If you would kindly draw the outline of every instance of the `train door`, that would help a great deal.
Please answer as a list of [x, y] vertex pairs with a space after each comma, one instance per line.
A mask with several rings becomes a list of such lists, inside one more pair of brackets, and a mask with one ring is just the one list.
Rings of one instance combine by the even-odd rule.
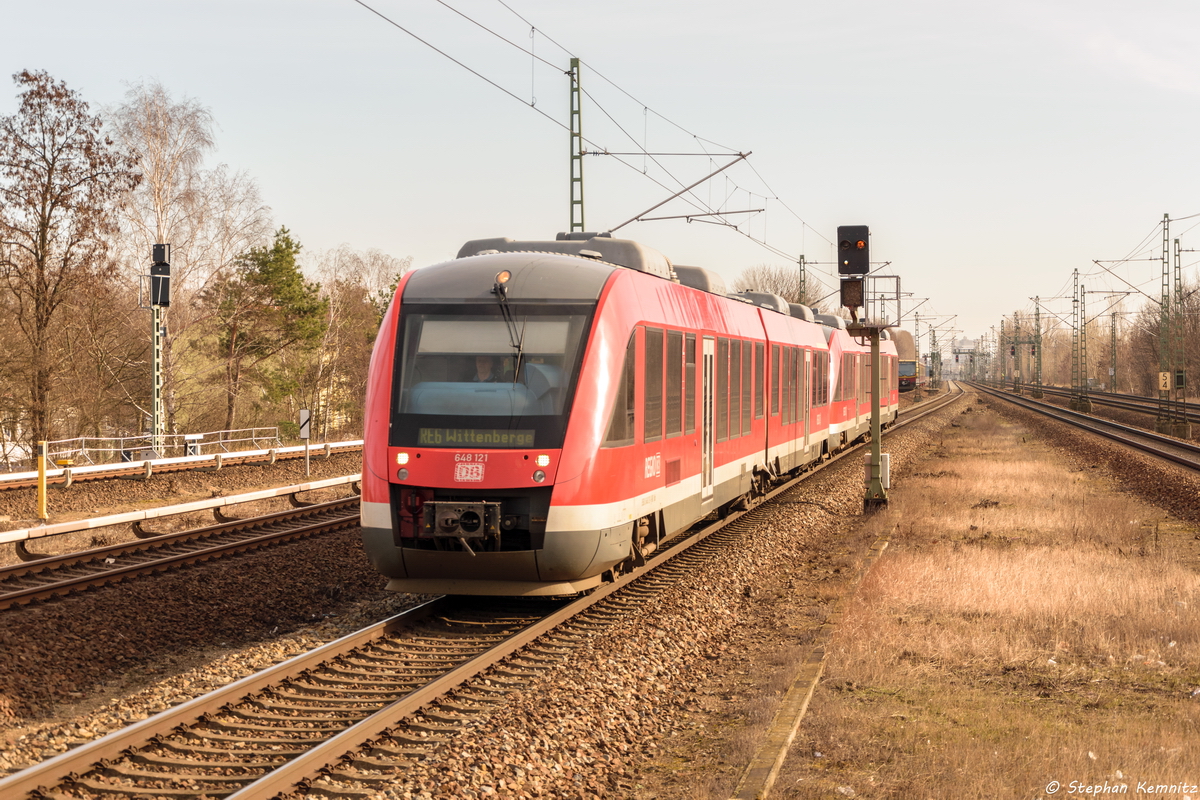
[[702, 452], [701, 485], [701, 503], [711, 501], [713, 497], [714, 469], [714, 443], [715, 427], [714, 423], [715, 339], [707, 336], [703, 338], [702, 401], [702, 423], [701, 430]]

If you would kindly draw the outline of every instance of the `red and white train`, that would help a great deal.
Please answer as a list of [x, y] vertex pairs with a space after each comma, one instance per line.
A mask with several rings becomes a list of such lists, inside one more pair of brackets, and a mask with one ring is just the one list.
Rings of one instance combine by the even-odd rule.
[[[367, 384], [361, 527], [368, 556], [396, 591], [485, 595], [576, 594], [640, 563], [662, 541], [710, 514], [752, 501], [783, 475], [797, 472], [870, 432], [870, 347], [846, 333], [844, 322], [764, 293], [725, 294], [719, 277], [703, 269], [673, 265], [660, 253], [637, 243], [595, 234], [560, 234], [556, 241], [477, 240], [466, 243], [456, 259], [405, 274], [381, 326]], [[893, 341], [881, 341], [883, 424], [894, 422], [898, 406], [897, 356]]]

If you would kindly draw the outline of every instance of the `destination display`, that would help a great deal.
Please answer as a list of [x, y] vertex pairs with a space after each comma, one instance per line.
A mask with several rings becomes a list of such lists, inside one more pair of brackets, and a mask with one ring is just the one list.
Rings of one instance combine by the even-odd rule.
[[457, 447], [461, 446], [507, 448], [533, 448], [535, 430], [479, 429], [423, 428], [418, 431], [418, 446], [441, 447]]

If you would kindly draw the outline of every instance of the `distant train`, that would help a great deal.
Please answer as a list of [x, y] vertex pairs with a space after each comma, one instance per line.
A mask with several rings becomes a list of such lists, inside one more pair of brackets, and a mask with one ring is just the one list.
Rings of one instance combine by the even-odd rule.
[[925, 367], [919, 360], [899, 360], [898, 372], [900, 393], [914, 390], [918, 386], [924, 386], [926, 382]]
[[[595, 234], [560, 234], [556, 241], [476, 240], [463, 246], [456, 259], [409, 272], [401, 279], [374, 348], [367, 385], [361, 528], [368, 557], [396, 591], [485, 595], [552, 595], [582, 592], [642, 563], [659, 543], [709, 514], [751, 504], [782, 476], [799, 471], [868, 434], [870, 425], [870, 347], [847, 333], [844, 322], [765, 293], [726, 294], [720, 277], [704, 269], [673, 265], [661, 253], [634, 242]], [[886, 334], [881, 349], [883, 423], [890, 426], [898, 412], [897, 350]]]

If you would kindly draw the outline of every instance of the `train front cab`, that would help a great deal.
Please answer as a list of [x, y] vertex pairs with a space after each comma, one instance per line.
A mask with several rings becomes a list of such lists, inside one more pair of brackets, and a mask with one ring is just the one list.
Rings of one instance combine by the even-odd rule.
[[[613, 266], [564, 256], [523, 254], [466, 257], [405, 275], [385, 320], [374, 352], [368, 386], [362, 517], [364, 545], [373, 565], [390, 579], [389, 588], [399, 591], [477, 594], [566, 594], [599, 583], [600, 542], [582, 537], [561, 537], [548, 530], [552, 493], [563, 477], [563, 443], [597, 299], [614, 270]], [[500, 292], [497, 276], [506, 271], [508, 281]]]

